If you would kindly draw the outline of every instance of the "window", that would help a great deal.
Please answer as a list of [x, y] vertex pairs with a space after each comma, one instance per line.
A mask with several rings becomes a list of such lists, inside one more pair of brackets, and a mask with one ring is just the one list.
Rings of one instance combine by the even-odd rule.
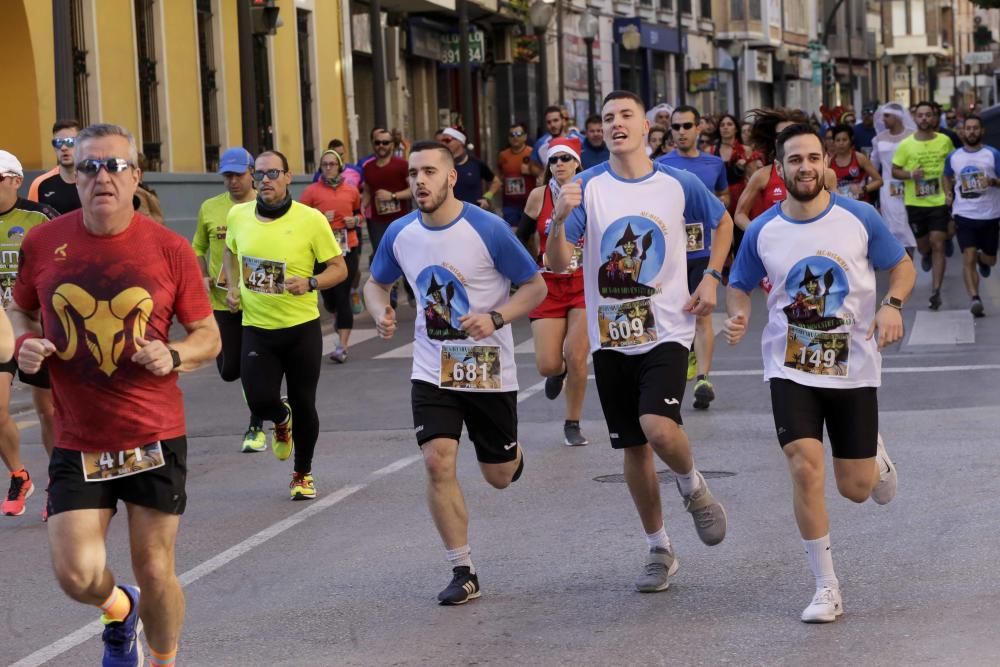
[[660, 0], [659, 4], [662, 11], [673, 11], [674, 7], [674, 0]]
[[908, 34], [907, 25], [907, 13], [906, 0], [893, 0], [891, 8], [892, 32], [893, 36], [904, 36]]
[[76, 119], [85, 127], [90, 124], [88, 80], [89, 76], [87, 65], [86, 33], [84, 19], [83, 0], [73, 0], [70, 4], [70, 21], [72, 37], [73, 78], [74, 82], [74, 102]]
[[706, 19], [712, 19], [712, 0], [701, 0], [700, 14], [701, 18]]
[[925, 4], [924, 0], [912, 0], [910, 7], [910, 34], [917, 35], [922, 35], [926, 34], [926, 30], [925, 21], [926, 17], [925, 12]]
[[679, 11], [683, 14], [692, 15], [692, 0], [679, 0]]
[[138, 62], [140, 114], [142, 133], [141, 151], [146, 159], [146, 170], [151, 171], [159, 171], [161, 167], [161, 148], [157, 69], [155, 30], [155, 0], [134, 0], [135, 30]]
[[762, 11], [761, 0], [749, 0], [749, 14], [750, 20], [757, 21], [762, 21]]
[[746, 19], [744, 0], [731, 0], [730, 5], [730, 20], [740, 20], [742, 21]]
[[214, 42], [212, 0], [197, 0], [197, 26], [200, 63], [200, 74], [203, 126], [205, 146], [205, 163], [207, 171], [213, 173], [218, 170], [220, 154], [220, 138], [218, 104], [218, 89], [216, 83], [215, 55], [216, 51]]
[[310, 12], [297, 8], [296, 13], [298, 37], [298, 57], [302, 119], [303, 151], [306, 173], [312, 173], [316, 168], [313, 114], [312, 115], [313, 99], [310, 58], [311, 45], [310, 34]]
[[267, 34], [253, 34], [253, 60], [257, 107], [256, 111], [258, 131], [256, 151], [248, 147], [253, 153], [257, 153], [274, 149], [269, 68], [269, 56], [267, 44]]

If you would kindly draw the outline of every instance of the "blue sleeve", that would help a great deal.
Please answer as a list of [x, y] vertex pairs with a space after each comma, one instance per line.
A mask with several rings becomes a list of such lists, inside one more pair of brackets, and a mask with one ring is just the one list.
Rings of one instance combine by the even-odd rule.
[[767, 274], [766, 270], [758, 253], [758, 239], [760, 231], [763, 227], [775, 215], [766, 213], [754, 220], [748, 228], [741, 243], [735, 260], [730, 270], [729, 281], [729, 286], [750, 293]]
[[399, 234], [413, 219], [413, 213], [394, 222], [389, 226], [380, 242], [376, 253], [371, 263], [370, 274], [375, 281], [383, 285], [390, 285], [396, 282], [403, 274], [402, 268], [399, 264], [395, 255], [395, 241]]
[[686, 171], [678, 170], [670, 170], [670, 174], [681, 182], [685, 197], [684, 218], [689, 221], [701, 221], [714, 229], [725, 213], [726, 209], [713, 192], [708, 189], [697, 176]]
[[587, 220], [587, 216], [585, 208], [585, 194], [589, 180], [595, 175], [603, 172], [605, 163], [603, 162], [593, 168], [576, 177], [581, 180], [582, 200], [581, 205], [575, 208], [566, 219], [564, 227], [566, 240], [573, 245], [577, 244], [584, 235], [586, 230]]
[[862, 202], [858, 202], [860, 210], [858, 216], [868, 233], [868, 256], [871, 263], [876, 270], [883, 270], [890, 269], [900, 262], [906, 253], [901, 243], [893, 236], [877, 211], [869, 204]]
[[951, 164], [952, 157], [955, 155], [956, 151], [952, 151], [947, 157], [945, 161], [943, 175], [948, 177], [953, 178], [955, 174]]
[[718, 159], [717, 164], [717, 174], [715, 188], [715, 192], [719, 193], [728, 191], [728, 178], [726, 172], [725, 163]]
[[537, 264], [506, 222], [494, 215], [477, 207], [466, 206], [465, 218], [473, 227], [483, 240], [489, 252], [497, 271], [506, 277], [515, 285], [525, 284], [538, 272]]
[[540, 149], [548, 135], [547, 134], [538, 138], [534, 144], [530, 155], [530, 159], [534, 162], [541, 164]]
[[994, 159], [994, 169], [997, 176], [1000, 176], [1000, 151], [995, 148], [991, 146], [987, 147], [992, 151]]

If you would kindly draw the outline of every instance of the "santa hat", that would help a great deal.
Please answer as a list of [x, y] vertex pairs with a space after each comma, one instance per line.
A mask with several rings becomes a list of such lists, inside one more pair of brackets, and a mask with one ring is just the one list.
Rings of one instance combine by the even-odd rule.
[[451, 127], [447, 127], [442, 130], [442, 134], [447, 136], [459, 142], [460, 144], [465, 145], [467, 142], [467, 138], [465, 134], [459, 130], [455, 128]]
[[546, 157], [546, 161], [555, 155], [562, 153], [568, 154], [578, 162], [582, 162], [580, 157], [581, 145], [579, 138], [575, 137], [558, 137], [550, 140], [547, 148]]

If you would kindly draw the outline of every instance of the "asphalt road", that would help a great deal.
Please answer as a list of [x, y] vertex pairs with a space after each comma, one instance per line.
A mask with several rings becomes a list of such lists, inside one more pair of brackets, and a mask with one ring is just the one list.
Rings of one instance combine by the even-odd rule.
[[[462, 444], [459, 473], [471, 515], [471, 545], [484, 592], [482, 598], [461, 608], [438, 607], [433, 599], [451, 575], [424, 502], [424, 475], [411, 429], [406, 336], [388, 344], [371, 338], [357, 345], [343, 367], [325, 362], [318, 396], [322, 427], [314, 470], [320, 497], [309, 504], [286, 499], [291, 462], [279, 463], [269, 454], [239, 454], [246, 416], [238, 385], [224, 385], [210, 367], [183, 378], [189, 428], [189, 501], [179, 540], [178, 564], [189, 604], [179, 664], [196, 665], [679, 665], [890, 665], [1000, 665], [996, 514], [999, 509], [997, 435], [1000, 381], [1000, 285], [994, 277], [983, 285], [988, 317], [971, 324], [955, 265], [949, 272], [943, 313], [925, 314], [928, 277], [923, 273], [905, 321], [910, 328], [920, 312], [918, 341], [886, 352], [880, 427], [900, 475], [900, 494], [886, 507], [851, 504], [828, 483], [834, 553], [847, 613], [835, 624], [809, 627], [797, 619], [814, 588], [792, 516], [788, 475], [773, 433], [768, 392], [760, 377], [759, 337], [764, 311], [758, 294], [752, 334], [736, 349], [719, 342], [714, 377], [718, 399], [707, 412], [694, 412], [686, 396], [684, 416], [700, 470], [728, 473], [709, 482], [729, 513], [729, 535], [713, 549], [700, 544], [672, 483], [662, 486], [667, 525], [682, 565], [669, 592], [639, 595], [631, 584], [643, 561], [646, 543], [624, 484], [594, 478], [621, 473], [621, 455], [611, 450], [591, 381], [583, 425], [593, 444], [576, 450], [561, 445], [562, 405], [543, 399], [531, 352], [519, 355], [521, 439], [527, 452], [525, 476], [505, 491], [495, 491], [481, 479], [470, 444]], [[0, 623], [0, 664], [99, 664], [101, 648], [94, 624], [97, 614], [63, 597], [50, 571], [40, 492], [21, 518], [0, 517], [0, 586], [4, 601]], [[123, 581], [131, 581], [124, 522], [118, 518], [109, 533], [110, 564]], [[36, 478], [44, 478], [44, 454], [30, 413], [22, 413], [24, 456]], [[516, 343], [531, 338], [526, 322], [516, 324]], [[402, 306], [402, 318], [412, 320], [414, 310]]]

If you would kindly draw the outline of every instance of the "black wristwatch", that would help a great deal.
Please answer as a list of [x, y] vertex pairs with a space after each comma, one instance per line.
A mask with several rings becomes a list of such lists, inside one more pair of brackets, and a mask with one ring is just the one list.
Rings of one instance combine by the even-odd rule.
[[311, 277], [308, 279], [309, 291], [314, 291], [318, 289], [318, 281], [315, 277]]
[[723, 276], [720, 272], [712, 268], [708, 268], [703, 271], [703, 275], [713, 276], [719, 283], [723, 283]]
[[174, 349], [170, 348], [170, 352], [172, 360], [172, 370], [178, 369], [182, 362], [178, 351]]
[[903, 301], [895, 297], [890, 296], [886, 295], [881, 302], [881, 306], [888, 306], [894, 308], [898, 310], [902, 310], [903, 306]]
[[505, 321], [503, 317], [499, 312], [495, 311], [490, 311], [489, 315], [496, 330], [498, 330], [505, 326]]

